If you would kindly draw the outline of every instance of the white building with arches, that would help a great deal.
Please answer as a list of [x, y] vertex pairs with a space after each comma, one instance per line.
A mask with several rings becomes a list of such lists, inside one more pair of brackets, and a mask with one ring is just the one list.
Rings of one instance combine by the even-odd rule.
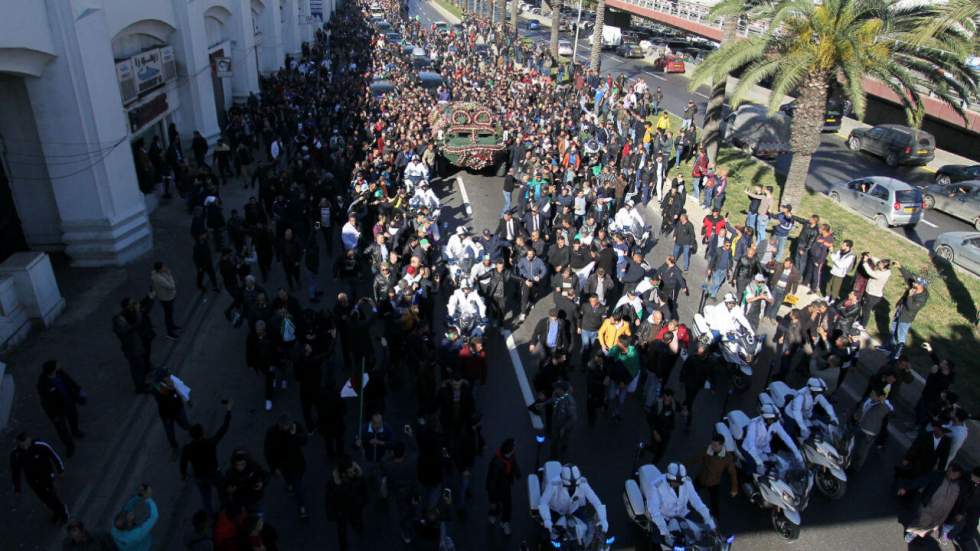
[[315, 28], [330, 17], [336, 7], [336, 0], [314, 2], [317, 13], [311, 12], [311, 0], [0, 0], [0, 111], [0, 235], [0, 262], [13, 251], [29, 249], [64, 251], [76, 266], [104, 266], [125, 264], [153, 247], [145, 197], [138, 188], [130, 143], [159, 135], [166, 145], [168, 124], [175, 123], [187, 145], [195, 129], [212, 142], [217, 139], [225, 108], [259, 90], [259, 74], [278, 70], [287, 54], [300, 52], [303, 41], [311, 41]]

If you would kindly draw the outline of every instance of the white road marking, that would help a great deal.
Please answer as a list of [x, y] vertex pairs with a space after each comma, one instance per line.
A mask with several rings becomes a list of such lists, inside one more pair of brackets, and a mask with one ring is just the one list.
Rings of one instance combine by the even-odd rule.
[[927, 225], [928, 226], [934, 228], [938, 228], [938, 226], [930, 222], [923, 218], [919, 220], [921, 221], [920, 222]]
[[660, 80], [664, 81], [668, 80], [666, 78], [662, 76], [649, 71], [643, 71], [643, 73], [653, 77]]
[[470, 204], [464, 183], [462, 178], [457, 176], [456, 180], [461, 196], [467, 215], [472, 215], [472, 208]]
[[[525, 403], [528, 407], [535, 402], [531, 388], [512, 334], [510, 331], [505, 330], [501, 332], [505, 339], [506, 345], [511, 359], [511, 363], [515, 373]], [[536, 430], [544, 430], [544, 425], [540, 416], [528, 410], [532, 426]]]

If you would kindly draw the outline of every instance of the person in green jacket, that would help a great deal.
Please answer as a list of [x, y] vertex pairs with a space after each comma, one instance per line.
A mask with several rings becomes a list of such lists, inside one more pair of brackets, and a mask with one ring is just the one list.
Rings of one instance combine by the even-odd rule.
[[[116, 515], [114, 524], [111, 529], [111, 535], [119, 551], [151, 551], [153, 547], [153, 540], [151, 532], [159, 517], [157, 506], [151, 497], [152, 491], [148, 485], [143, 485], [138, 493], [129, 499], [121, 511]], [[148, 517], [140, 523], [136, 522], [134, 507], [142, 503], [148, 508]]]
[[611, 413], [614, 419], [621, 420], [623, 406], [628, 395], [636, 390], [640, 372], [640, 359], [638, 351], [631, 341], [631, 337], [627, 335], [620, 335], [615, 346], [608, 350], [607, 355], [612, 361], [612, 368], [609, 373], [608, 390], [608, 401]]

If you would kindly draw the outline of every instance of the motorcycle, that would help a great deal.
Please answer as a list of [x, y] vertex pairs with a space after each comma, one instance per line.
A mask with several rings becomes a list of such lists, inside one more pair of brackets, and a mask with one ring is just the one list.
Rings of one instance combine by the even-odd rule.
[[[797, 444], [806, 462], [814, 472], [816, 488], [828, 498], [837, 500], [843, 497], [847, 488], [847, 476], [846, 471], [850, 464], [854, 448], [854, 437], [851, 431], [837, 424], [817, 419], [811, 426], [811, 436], [807, 439], [797, 438]], [[780, 411], [784, 411], [796, 392], [781, 381], [774, 381], [768, 386], [765, 394]]]
[[611, 220], [608, 227], [609, 234], [621, 234], [630, 246], [630, 251], [644, 251], [651, 236], [651, 226], [645, 224], [642, 228], [636, 228], [620, 226]]
[[746, 472], [746, 457], [740, 446], [750, 420], [745, 413], [739, 410], [732, 410], [719, 422], [715, 424], [715, 431], [724, 437], [726, 450], [735, 454], [737, 467], [743, 474], [743, 493], [758, 507], [769, 510], [773, 528], [779, 535], [788, 541], [793, 541], [799, 538], [802, 511], [807, 507], [814, 482], [814, 475], [805, 465], [798, 463], [792, 456], [778, 455], [778, 461], [767, 463], [765, 471], [761, 474], [753, 469], [751, 473]]
[[[579, 541], [575, 529], [565, 527], [574, 527], [581, 517], [574, 515], [556, 515], [552, 510], [552, 532], [530, 549], [558, 549], [574, 551], [609, 551], [616, 538], [603, 532], [598, 522], [598, 515], [593, 512], [589, 521], [592, 526], [592, 538], [588, 541]], [[561, 463], [557, 461], [548, 461], [534, 473], [529, 474], [527, 479], [529, 507], [532, 519], [539, 525], [541, 533], [545, 533], [543, 521], [538, 510], [541, 496], [547, 484], [559, 479], [562, 467]]]
[[446, 321], [447, 328], [454, 328], [460, 337], [466, 339], [473, 337], [480, 337], [485, 333], [486, 325], [488, 320], [472, 314], [466, 314], [449, 317]]
[[[732, 387], [737, 392], [744, 392], [750, 387], [752, 379], [752, 364], [755, 358], [762, 349], [764, 339], [751, 333], [742, 326], [736, 331], [724, 335], [718, 344], [721, 354], [730, 373]], [[714, 337], [703, 314], [695, 313], [692, 331], [695, 338], [705, 346], [711, 346], [714, 341]]]
[[[672, 518], [667, 521], [669, 533], [654, 549], [658, 551], [729, 551], [733, 547], [734, 535], [724, 538], [716, 531], [709, 529], [705, 523], [698, 523], [688, 518]], [[646, 514], [647, 490], [653, 487], [653, 483], [663, 476], [656, 466], [649, 464], [639, 466], [633, 478], [626, 480], [623, 498], [629, 516], [652, 540], [656, 527]]]

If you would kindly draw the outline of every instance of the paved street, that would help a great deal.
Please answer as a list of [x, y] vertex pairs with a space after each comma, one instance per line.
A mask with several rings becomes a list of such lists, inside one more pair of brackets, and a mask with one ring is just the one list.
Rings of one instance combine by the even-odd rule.
[[[854, 153], [847, 148], [844, 137], [828, 133], [822, 137], [822, 146], [814, 156], [810, 169], [807, 187], [814, 191], [825, 192], [832, 183], [845, 181], [864, 176], [877, 175], [895, 177], [914, 185], [924, 185], [933, 183], [933, 173], [920, 167], [889, 167], [879, 158], [863, 153]], [[660, 86], [664, 95], [664, 103], [667, 110], [676, 114], [682, 113], [692, 95], [699, 107], [698, 126], [703, 125], [703, 117], [710, 89], [706, 86], [692, 92], [688, 90], [689, 80], [685, 75], [654, 72], [650, 63], [644, 59], [627, 59], [607, 50], [602, 53], [602, 72], [615, 74], [623, 73], [632, 78], [642, 78], [653, 91]], [[941, 212], [929, 211], [919, 225], [913, 229], [892, 228], [893, 231], [917, 243], [928, 247], [940, 233], [955, 231], [974, 231], [972, 225]], [[526, 29], [522, 18], [520, 28], [521, 34], [541, 43], [548, 43], [551, 31], [543, 25], [540, 31], [531, 32]], [[589, 33], [581, 32], [577, 54], [579, 62], [587, 64], [590, 52], [588, 41]], [[777, 171], [784, 173], [788, 170], [790, 158], [785, 154], [774, 162]], [[424, 10], [432, 10], [428, 17], [435, 21], [443, 17], [430, 6], [425, 6]], [[574, 33], [561, 33], [562, 38], [574, 41]], [[894, 121], [901, 125], [905, 121]]]

